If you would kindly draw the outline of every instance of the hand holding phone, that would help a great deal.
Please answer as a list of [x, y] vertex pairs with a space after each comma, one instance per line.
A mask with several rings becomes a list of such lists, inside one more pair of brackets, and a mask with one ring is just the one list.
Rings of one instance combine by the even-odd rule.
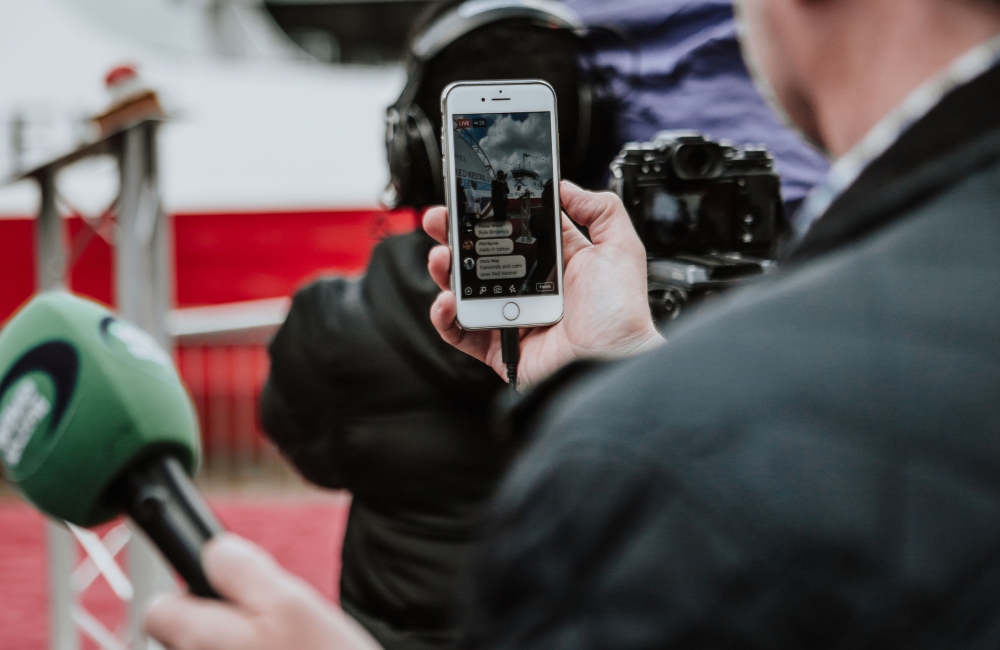
[[[588, 192], [564, 181], [561, 185], [562, 206], [570, 218], [562, 217], [561, 228], [565, 265], [565, 318], [554, 326], [529, 330], [522, 336], [519, 375], [522, 386], [535, 384], [568, 363], [581, 358], [614, 358], [637, 354], [656, 347], [664, 342], [653, 324], [647, 298], [645, 251], [620, 200], [613, 194]], [[443, 290], [431, 309], [431, 321], [445, 341], [492, 367], [502, 378], [507, 375], [501, 358], [500, 335], [498, 331], [465, 331], [456, 324], [458, 301], [449, 287], [452, 271], [451, 252], [445, 245], [431, 250], [428, 266], [431, 276]], [[424, 231], [443, 244], [447, 242], [448, 212], [444, 207], [428, 210], [424, 218]], [[589, 229], [591, 241], [584, 237], [569, 219]]]

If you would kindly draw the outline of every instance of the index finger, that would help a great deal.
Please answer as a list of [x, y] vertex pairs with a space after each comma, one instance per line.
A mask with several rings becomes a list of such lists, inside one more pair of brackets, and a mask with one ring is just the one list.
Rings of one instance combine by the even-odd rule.
[[276, 600], [280, 599], [298, 579], [284, 571], [267, 552], [247, 540], [232, 534], [226, 533], [213, 538], [206, 546], [203, 552], [203, 562], [206, 574], [212, 586], [227, 600], [236, 605], [255, 613], [268, 611]]
[[189, 650], [211, 648], [235, 650], [252, 647], [257, 634], [251, 622], [231, 605], [188, 595], [175, 594], [166, 597], [151, 606], [145, 615], [144, 621], [147, 634], [173, 650]]
[[448, 212], [446, 207], [434, 207], [426, 211], [423, 220], [423, 226], [426, 233], [441, 244], [447, 244], [447, 224]]

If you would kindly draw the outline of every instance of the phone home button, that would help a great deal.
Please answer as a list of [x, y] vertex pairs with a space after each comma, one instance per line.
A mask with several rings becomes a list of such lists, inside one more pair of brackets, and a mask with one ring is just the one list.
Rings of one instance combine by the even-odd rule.
[[509, 321], [513, 321], [517, 319], [520, 315], [520, 311], [519, 307], [516, 303], [510, 302], [503, 307], [502, 313], [505, 319]]

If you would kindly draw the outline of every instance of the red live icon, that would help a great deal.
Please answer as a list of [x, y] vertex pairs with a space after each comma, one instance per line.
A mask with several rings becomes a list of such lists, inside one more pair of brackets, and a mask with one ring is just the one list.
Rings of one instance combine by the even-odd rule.
[[456, 128], [467, 129], [472, 127], [472, 119], [456, 119]]

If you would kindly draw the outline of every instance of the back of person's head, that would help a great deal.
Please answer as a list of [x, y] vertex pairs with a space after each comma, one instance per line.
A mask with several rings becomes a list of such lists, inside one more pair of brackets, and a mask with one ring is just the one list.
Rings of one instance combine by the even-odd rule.
[[[393, 177], [385, 203], [418, 207], [443, 202], [440, 167], [433, 163], [441, 158], [436, 143], [440, 141], [441, 125], [440, 99], [443, 90], [452, 82], [508, 79], [541, 79], [552, 85], [557, 94], [562, 173], [564, 177], [585, 185], [605, 170], [610, 159], [593, 162], [591, 138], [594, 120], [594, 89], [582, 61], [584, 57], [584, 42], [580, 35], [582, 24], [562, 5], [554, 2], [517, 0], [484, 2], [480, 0], [445, 0], [430, 7], [416, 22], [410, 40], [407, 87], [399, 101], [390, 111], [390, 138], [387, 143]], [[427, 47], [427, 40], [444, 21], [453, 20], [463, 4], [473, 11], [480, 5], [498, 13], [497, 17], [451, 39], [443, 29], [443, 40], [432, 48], [433, 54], [425, 59], [415, 51]], [[426, 120], [426, 127], [434, 133], [410, 138], [408, 145], [401, 137], [394, 145], [391, 138], [393, 114], [399, 119]], [[535, 17], [514, 15], [507, 17], [497, 10], [506, 4], [514, 8], [529, 6], [544, 10], [547, 6], [559, 12], [560, 21], [541, 22]], [[409, 131], [420, 131], [418, 124]], [[430, 164], [423, 165], [425, 156]]]
[[[506, 79], [541, 79], [552, 85], [558, 98], [558, 119], [564, 162], [569, 163], [568, 157], [575, 151], [579, 116], [581, 73], [579, 60], [582, 54], [580, 39], [567, 29], [554, 29], [523, 20], [513, 19], [492, 23], [478, 29], [452, 43], [426, 64], [422, 83], [415, 100], [434, 125], [435, 134], [439, 136], [441, 129], [440, 99], [443, 90], [452, 82]], [[448, 0], [437, 6], [432, 6], [432, 11], [415, 32], [415, 36], [434, 19], [462, 2]]]

